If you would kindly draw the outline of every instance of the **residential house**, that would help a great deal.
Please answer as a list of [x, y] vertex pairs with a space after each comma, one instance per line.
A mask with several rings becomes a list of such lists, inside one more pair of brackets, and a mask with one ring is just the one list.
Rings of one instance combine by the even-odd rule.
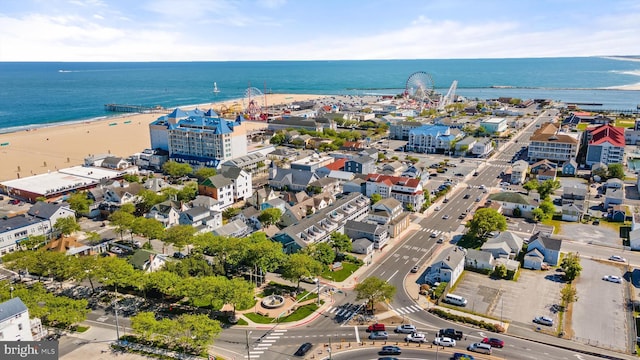
[[320, 168], [324, 167], [334, 162], [336, 160], [330, 156], [322, 156], [317, 153], [310, 154], [311, 155], [295, 161], [291, 162], [290, 167], [293, 170], [300, 170], [314, 172]]
[[627, 207], [624, 205], [613, 205], [609, 210], [607, 216], [608, 220], [612, 222], [624, 222], [626, 219], [627, 215]]
[[599, 162], [603, 163], [607, 165], [614, 163], [622, 164], [624, 159], [625, 143], [624, 128], [614, 126], [606, 124], [593, 129], [588, 129], [586, 132], [587, 151], [585, 164], [590, 165]]
[[640, 214], [634, 213], [632, 217], [631, 231], [629, 233], [630, 249], [635, 251], [640, 250]]
[[[6, 301], [0, 303], [0, 342], [17, 341], [34, 341], [28, 309], [19, 297], [14, 297]], [[6, 352], [2, 352], [8, 356], [13, 356]], [[4, 347], [10, 347], [7, 343]], [[24, 350], [22, 353], [27, 354]]]
[[341, 147], [340, 146], [340, 150], [353, 151], [358, 151], [364, 149], [366, 145], [364, 141], [345, 141]]
[[128, 161], [120, 157], [113, 156], [109, 156], [105, 158], [104, 158], [99, 165], [95, 165], [93, 166], [98, 166], [114, 170], [121, 170], [126, 169], [132, 166], [131, 162]]
[[613, 189], [622, 189], [624, 186], [624, 181], [620, 180], [622, 179], [614, 178], [610, 178], [612, 179], [609, 179], [605, 182], [604, 187], [608, 189], [610, 188]]
[[266, 155], [260, 152], [255, 152], [239, 157], [229, 160], [222, 164], [224, 168], [224, 166], [234, 166], [242, 169], [247, 172], [251, 174], [252, 176], [267, 170], [266, 163], [267, 163], [267, 159]]
[[359, 174], [367, 174], [375, 172], [376, 168], [375, 164], [376, 160], [368, 156], [359, 156], [359, 157], [348, 160], [345, 163], [345, 168], [344, 166], [345, 171], [354, 173]]
[[534, 163], [530, 166], [530, 170], [531, 174], [535, 174], [536, 175], [551, 171], [555, 172], [556, 166], [556, 164], [548, 160], [544, 159]]
[[308, 187], [310, 183], [318, 179], [318, 177], [315, 173], [311, 171], [291, 169], [284, 169], [273, 166], [270, 168], [269, 185], [275, 189], [287, 189], [293, 191], [304, 191]]
[[544, 262], [552, 266], [558, 266], [559, 262], [562, 240], [553, 238], [548, 235], [538, 232], [530, 238], [528, 245], [527, 252], [525, 256], [523, 268], [526, 268], [540, 270], [543, 262]]
[[511, 184], [515, 184], [515, 185], [524, 183], [529, 169], [529, 165], [526, 161], [522, 160], [517, 160], [519, 161], [514, 162], [511, 169], [511, 176], [510, 180]]
[[505, 191], [489, 195], [489, 199], [493, 202], [497, 202], [500, 203], [504, 215], [513, 216], [513, 211], [517, 208], [519, 208], [522, 216], [526, 218], [531, 218], [532, 216], [531, 212], [539, 206], [539, 202], [530, 196], [520, 194], [522, 193]]
[[352, 253], [367, 255], [373, 253], [374, 249], [374, 242], [366, 238], [360, 238], [352, 241]]
[[168, 256], [164, 254], [159, 254], [149, 250], [141, 249], [137, 249], [134, 253], [129, 260], [129, 262], [135, 269], [144, 271], [145, 272], [154, 272], [162, 269], [169, 260]]
[[465, 267], [468, 268], [493, 271], [494, 267], [494, 258], [491, 252], [486, 251], [482, 251], [474, 249], [467, 249], [465, 259]]
[[273, 236], [273, 240], [281, 242], [286, 253], [293, 253], [311, 244], [323, 242], [327, 242], [330, 238], [330, 233], [337, 232], [344, 233], [344, 224], [349, 220], [354, 220], [359, 221], [364, 219], [368, 216], [369, 212], [370, 199], [360, 193], [353, 193], [336, 200], [332, 205], [320, 210], [311, 216], [305, 218], [294, 224], [283, 229]]
[[[191, 207], [203, 207], [213, 212], [221, 212], [221, 207], [219, 201], [210, 197], [202, 195], [197, 195], [195, 199], [191, 201]], [[181, 211], [189, 210], [189, 207], [184, 204], [183, 205]]]
[[337, 158], [331, 163], [324, 166], [320, 168], [315, 171], [316, 175], [321, 178], [324, 177], [328, 176], [332, 171], [340, 171], [344, 170], [345, 164], [348, 159], [349, 158]]
[[327, 176], [329, 178], [338, 180], [342, 185], [346, 182], [353, 180], [356, 176], [361, 174], [357, 174], [350, 172], [345, 171], [331, 170]]
[[290, 161], [291, 159], [295, 159], [298, 152], [298, 150], [292, 148], [286, 147], [278, 147], [273, 151], [268, 154], [268, 158], [273, 161], [283, 162], [284, 161]]
[[213, 212], [204, 207], [194, 207], [180, 213], [179, 224], [184, 225], [190, 225], [196, 228], [197, 233], [204, 233], [209, 232], [222, 226], [222, 216], [220, 211]]
[[150, 190], [156, 193], [158, 193], [162, 191], [162, 190], [170, 187], [170, 185], [162, 178], [150, 177], [152, 178], [148, 178], [143, 184], [143, 187], [148, 190]]
[[264, 203], [270, 200], [277, 198], [277, 196], [274, 190], [270, 188], [260, 188], [255, 191], [253, 195], [248, 199], [247, 198], [247, 203], [257, 208], [258, 209], [262, 209], [261, 206]]
[[354, 178], [353, 180], [343, 183], [342, 187], [345, 194], [356, 193], [366, 193], [366, 180], [364, 179], [358, 178]]
[[342, 192], [340, 182], [336, 179], [328, 177], [324, 177], [314, 181], [309, 184], [314, 193], [321, 193], [328, 192], [334, 195]]
[[165, 228], [168, 228], [179, 224], [180, 212], [184, 211], [188, 209], [188, 207], [180, 202], [172, 200], [168, 200], [161, 203], [154, 205], [144, 217], [157, 220], [163, 224]]
[[230, 206], [234, 203], [234, 184], [232, 179], [228, 178], [221, 174], [217, 174], [201, 181], [198, 185], [198, 194], [208, 196], [219, 201], [221, 209], [224, 209]]
[[481, 247], [481, 251], [491, 252], [495, 259], [501, 258], [516, 259], [522, 249], [524, 241], [521, 237], [510, 231], [506, 231], [498, 234], [497, 236], [489, 238]]
[[335, 202], [335, 196], [328, 192], [322, 192], [324, 193], [317, 194], [312, 197], [308, 197], [296, 203], [291, 203], [287, 204], [281, 218], [280, 225], [285, 226], [285, 227], [296, 223], [304, 218], [313, 214], [329, 206]]
[[[418, 178], [422, 176], [422, 171], [417, 167], [413, 165], [409, 165], [400, 175], [402, 177], [414, 178]], [[428, 174], [425, 179], [426, 181], [428, 178]]]
[[237, 219], [213, 230], [213, 234], [218, 236], [233, 237], [243, 237], [248, 234], [249, 234], [251, 230], [242, 219]]
[[570, 202], [562, 204], [562, 220], [564, 221], [579, 222], [582, 218], [584, 214], [585, 205], [584, 207], [585, 201], [573, 201], [575, 202]]
[[563, 204], [585, 201], [589, 190], [586, 185], [582, 184], [576, 184], [572, 186], [566, 186], [563, 188], [562, 201]]
[[366, 179], [365, 188], [365, 194], [370, 197], [373, 193], [378, 193], [384, 198], [393, 198], [403, 203], [405, 207], [419, 210], [424, 202], [424, 194], [421, 182], [417, 179], [399, 177], [377, 174], [369, 174]]
[[136, 183], [130, 183], [124, 180], [121, 182], [115, 182], [110, 186], [104, 188], [103, 198], [103, 202], [111, 205], [120, 206], [128, 203], [132, 203], [136, 202], [138, 198], [138, 194], [143, 188], [142, 184]]
[[577, 174], [578, 166], [577, 162], [573, 159], [570, 159], [563, 164], [561, 169], [562, 173], [562, 175], [567, 176], [574, 176]]
[[579, 146], [580, 133], [570, 133], [562, 132], [552, 123], [546, 123], [536, 130], [530, 138], [530, 144], [528, 148], [528, 156], [531, 161], [537, 161], [545, 159], [555, 162], [564, 163], [576, 157]]
[[262, 213], [253, 207], [246, 207], [236, 216], [242, 220], [253, 230], [258, 230], [262, 229], [262, 225], [259, 219], [260, 213]]
[[472, 148], [471, 153], [479, 157], [484, 157], [488, 155], [494, 150], [493, 145], [491, 138], [481, 138], [474, 144]]
[[252, 196], [253, 192], [252, 183], [252, 174], [239, 167], [231, 165], [223, 165], [218, 173], [226, 178], [231, 180], [233, 187], [233, 201], [235, 202], [248, 200]]
[[365, 148], [367, 149], [360, 150], [358, 153], [359, 156], [369, 157], [375, 161], [378, 161], [378, 156], [379, 152], [378, 149], [374, 148]]
[[604, 207], [605, 209], [610, 207], [610, 206], [622, 204], [624, 199], [624, 191], [623, 189], [613, 188], [607, 188], [605, 194]]
[[405, 167], [401, 162], [397, 161], [392, 161], [394, 162], [383, 163], [380, 167], [380, 173], [382, 174], [394, 176], [399, 176], [402, 172]]
[[464, 156], [465, 155], [473, 149], [475, 144], [476, 144], [477, 140], [476, 138], [469, 136], [464, 138], [456, 143], [455, 148], [456, 154], [462, 155]]
[[424, 282], [430, 284], [437, 282], [448, 282], [452, 286], [454, 285], [461, 275], [464, 270], [465, 262], [465, 251], [459, 250], [458, 247], [451, 247], [442, 251], [427, 270], [424, 276]]
[[351, 220], [345, 221], [344, 229], [344, 233], [352, 239], [366, 238], [374, 242], [374, 249], [380, 249], [385, 246], [389, 238], [389, 234], [385, 227], [377, 224]]
[[395, 123], [394, 123], [389, 126], [390, 134], [390, 139], [401, 140], [408, 140], [410, 131], [416, 128], [423, 126], [424, 124], [420, 122], [416, 121], [400, 121]]
[[410, 214], [403, 211], [402, 203], [393, 198], [384, 198], [372, 205], [371, 213], [369, 214], [368, 221], [374, 222], [386, 226], [390, 236], [394, 238], [398, 236], [410, 226]]

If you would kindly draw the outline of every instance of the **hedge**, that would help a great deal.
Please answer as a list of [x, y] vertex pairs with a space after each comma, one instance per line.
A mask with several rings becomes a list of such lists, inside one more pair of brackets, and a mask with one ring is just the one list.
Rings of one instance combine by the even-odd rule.
[[445, 319], [472, 325], [494, 332], [499, 333], [503, 333], [505, 330], [503, 326], [499, 324], [488, 323], [483, 320], [479, 320], [472, 318], [460, 315], [454, 314], [438, 308], [431, 308], [427, 311]]

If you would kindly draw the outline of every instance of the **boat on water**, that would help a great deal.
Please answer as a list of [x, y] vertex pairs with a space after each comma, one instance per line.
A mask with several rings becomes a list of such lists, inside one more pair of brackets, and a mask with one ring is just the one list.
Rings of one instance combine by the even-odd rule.
[[219, 93], [220, 91], [217, 86], [217, 84], [218, 83], [214, 82], [213, 92], [215, 93]]

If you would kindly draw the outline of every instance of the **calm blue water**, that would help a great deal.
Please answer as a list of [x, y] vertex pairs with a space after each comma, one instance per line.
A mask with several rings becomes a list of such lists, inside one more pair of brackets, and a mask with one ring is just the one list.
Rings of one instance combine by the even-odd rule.
[[[473, 98], [493, 98], [504, 96], [527, 98], [548, 98], [570, 102], [601, 103], [605, 109], [635, 109], [640, 100], [640, 91], [601, 90], [607, 87], [640, 83], [640, 62], [622, 61], [599, 58], [546, 58], [536, 59], [426, 60], [334, 61], [214, 62], [146, 63], [0, 63], [0, 131], [27, 126], [89, 119], [115, 115], [104, 111], [103, 104], [114, 103], [171, 107], [242, 98], [248, 86], [277, 93], [340, 94], [397, 94], [403, 91], [408, 77], [414, 72], [425, 71], [431, 75], [437, 89], [445, 93], [453, 80], [458, 80], [458, 94]], [[212, 92], [214, 80], [221, 92], [216, 94]], [[490, 87], [495, 85], [515, 87], [507, 89]]]

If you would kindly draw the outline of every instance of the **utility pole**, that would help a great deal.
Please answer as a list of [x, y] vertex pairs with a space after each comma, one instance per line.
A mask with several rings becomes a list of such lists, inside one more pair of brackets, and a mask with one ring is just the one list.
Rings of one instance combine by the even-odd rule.
[[318, 280], [316, 284], [317, 284], [317, 294], [318, 296], [317, 301], [317, 305], [320, 306], [320, 281]]
[[249, 337], [252, 332], [253, 331], [245, 331], [246, 337], [246, 341], [247, 359], [249, 360], [250, 358], [250, 350], [249, 341]]

